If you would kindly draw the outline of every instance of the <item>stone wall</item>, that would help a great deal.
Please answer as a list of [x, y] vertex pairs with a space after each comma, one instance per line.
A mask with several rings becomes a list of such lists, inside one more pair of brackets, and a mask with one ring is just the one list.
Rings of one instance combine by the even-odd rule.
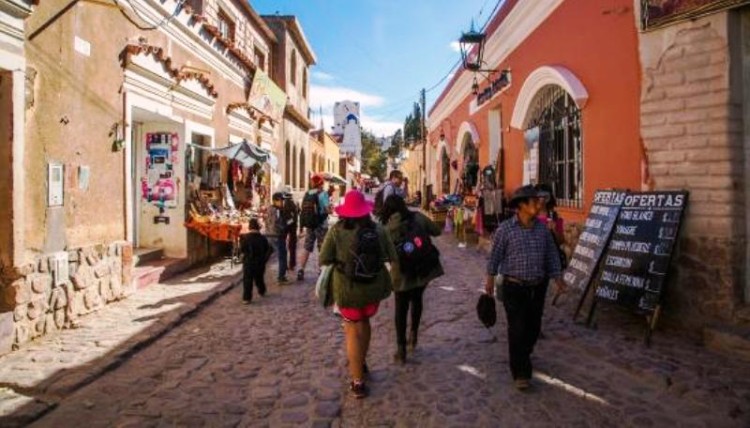
[[698, 327], [711, 322], [733, 322], [744, 283], [745, 224], [744, 163], [742, 147], [742, 100], [732, 67], [734, 23], [732, 12], [724, 12], [639, 35], [643, 72], [641, 114], [642, 136], [653, 186], [657, 190], [686, 189], [690, 191], [689, 203], [668, 290], [666, 316], [679, 317], [680, 324]]
[[78, 317], [95, 311], [109, 303], [126, 297], [134, 292], [132, 277], [132, 264], [133, 256], [131, 244], [125, 242], [118, 242], [108, 245], [100, 245], [67, 251], [68, 276], [58, 281], [54, 255], [49, 254], [38, 257], [35, 262], [10, 271], [0, 272], [0, 312], [6, 316], [0, 315], [4, 332], [10, 330], [8, 324], [12, 322], [12, 339], [0, 338], [3, 344], [0, 353], [4, 353], [40, 336], [75, 325]]

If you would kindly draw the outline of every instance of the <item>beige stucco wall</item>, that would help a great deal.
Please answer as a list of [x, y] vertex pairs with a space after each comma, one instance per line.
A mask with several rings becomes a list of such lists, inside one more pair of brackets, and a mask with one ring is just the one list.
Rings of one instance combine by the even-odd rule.
[[325, 171], [328, 172], [338, 174], [339, 172], [339, 162], [340, 154], [339, 145], [329, 134], [325, 133], [324, 141], [326, 165]]
[[697, 326], [717, 321], [734, 323], [736, 312], [742, 303], [741, 295], [747, 271], [744, 266], [746, 247], [745, 171], [742, 144], [743, 134], [742, 95], [737, 66], [738, 30], [739, 19], [736, 11], [719, 13], [640, 34], [640, 49], [643, 74], [641, 112], [642, 137], [647, 156], [650, 175], [656, 189], [686, 189], [691, 192], [669, 291], [667, 314], [680, 317], [682, 323]]
[[[220, 55], [208, 59], [197, 50], [178, 42], [163, 31], [140, 31], [122, 17], [116, 9], [81, 2], [33, 40], [27, 43], [28, 64], [38, 72], [34, 90], [35, 106], [27, 112], [25, 169], [28, 190], [24, 199], [28, 211], [25, 228], [28, 254], [126, 239], [125, 202], [126, 155], [128, 150], [114, 151], [112, 129], [125, 118], [124, 102], [128, 94], [123, 88], [123, 69], [119, 57], [127, 44], [147, 40], [148, 45], [162, 47], [176, 68], [186, 65], [208, 72], [210, 82], [218, 93], [210, 119], [175, 108], [171, 112], [184, 130], [190, 122], [213, 128], [216, 146], [228, 144], [230, 134], [226, 111], [227, 104], [245, 101], [245, 80], [240, 83], [211, 66], [212, 62], [221, 62]], [[65, 206], [57, 212], [46, 207], [46, 164], [51, 161], [61, 162], [66, 166]], [[44, 2], [28, 22], [30, 28], [39, 28], [60, 6]], [[91, 176], [88, 190], [78, 189], [75, 182], [77, 167], [83, 165], [91, 167]], [[185, 33], [198, 34], [198, 23], [188, 24], [188, 16], [180, 16], [170, 25], [183, 28]], [[87, 56], [73, 50], [75, 36], [90, 43], [91, 53]], [[232, 134], [254, 141], [253, 135], [232, 129]], [[238, 74], [247, 79], [247, 71], [234, 67]], [[129, 140], [130, 127], [128, 123], [124, 135]], [[197, 36], [184, 38], [197, 43]]]

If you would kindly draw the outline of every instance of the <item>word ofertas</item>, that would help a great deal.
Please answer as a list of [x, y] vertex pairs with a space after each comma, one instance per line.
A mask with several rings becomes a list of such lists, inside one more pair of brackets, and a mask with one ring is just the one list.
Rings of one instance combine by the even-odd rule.
[[627, 195], [624, 200], [624, 205], [628, 207], [633, 207], [654, 208], [658, 207], [679, 208], [683, 206], [685, 202], [685, 194], [640, 194], [638, 195]]

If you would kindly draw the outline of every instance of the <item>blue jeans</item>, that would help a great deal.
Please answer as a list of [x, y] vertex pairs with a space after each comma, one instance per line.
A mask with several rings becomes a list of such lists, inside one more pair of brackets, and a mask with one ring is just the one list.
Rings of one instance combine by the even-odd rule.
[[276, 238], [276, 248], [278, 260], [278, 278], [280, 279], [286, 276], [287, 268], [287, 260], [288, 262], [287, 253], [287, 235], [288, 234], [284, 233]]

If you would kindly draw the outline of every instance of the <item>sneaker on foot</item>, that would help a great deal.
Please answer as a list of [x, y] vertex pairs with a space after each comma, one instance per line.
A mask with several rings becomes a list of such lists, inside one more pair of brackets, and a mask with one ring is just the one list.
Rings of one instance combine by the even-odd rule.
[[299, 281], [303, 281], [304, 279], [304, 272], [303, 270], [299, 270], [297, 273], [297, 280]]
[[394, 355], [394, 362], [402, 365], [406, 363], [406, 346], [404, 345], [399, 345], [395, 354]]
[[359, 380], [357, 381], [352, 381], [350, 384], [350, 391], [355, 398], [360, 399], [367, 397], [367, 390], [364, 381]]
[[243, 300], [243, 304], [245, 305], [249, 305], [251, 304], [251, 300]]
[[514, 382], [514, 386], [515, 386], [517, 390], [522, 391], [528, 390], [530, 386], [530, 383], [528, 379], [516, 379]]
[[289, 282], [288, 278], [284, 277], [281, 277], [277, 279], [277, 282], [280, 284], [285, 284], [289, 283]]

